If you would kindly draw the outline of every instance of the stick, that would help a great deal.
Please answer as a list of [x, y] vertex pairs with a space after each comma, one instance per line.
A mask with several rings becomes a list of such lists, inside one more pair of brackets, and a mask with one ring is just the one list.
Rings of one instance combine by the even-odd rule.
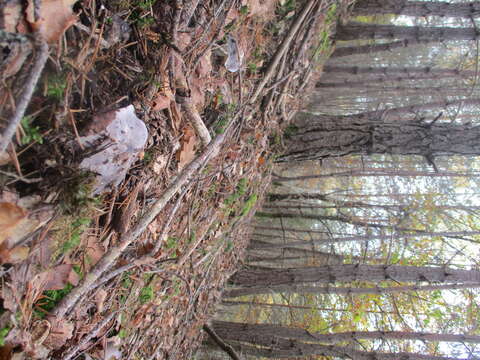
[[170, 200], [181, 188], [193, 178], [199, 168], [206, 162], [213, 157], [217, 155], [223, 142], [229, 135], [235, 121], [239, 117], [240, 113], [238, 113], [230, 124], [225, 133], [218, 135], [206, 148], [200, 155], [184, 168], [180, 174], [161, 196], [141, 218], [137, 222], [131, 230], [121, 235], [118, 245], [109, 249], [90, 272], [86, 274], [81, 283], [68, 294], [57, 306], [52, 314], [60, 319], [70, 312], [79, 299], [95, 287], [97, 280], [113, 265], [123, 252], [134, 240], [138, 238], [147, 227], [164, 208]]
[[37, 50], [37, 54], [34, 65], [24, 86], [24, 90], [20, 97], [13, 115], [8, 122], [7, 128], [5, 130], [0, 139], [0, 153], [5, 151], [24, 115], [28, 105], [29, 104], [37, 83], [43, 70], [49, 55], [49, 48], [47, 44], [40, 34], [36, 33]]
[[283, 41], [281, 45], [277, 50], [265, 73], [264, 77], [258, 85], [254, 93], [250, 99], [250, 103], [254, 103], [257, 99], [263, 89], [272, 76], [276, 67], [277, 67], [279, 62], [285, 53], [292, 40], [293, 39], [308, 13], [316, 1], [317, 0], [310, 0], [305, 6], [302, 11], [296, 19], [289, 31], [289, 32]]
[[88, 342], [93, 338], [97, 336], [102, 329], [112, 320], [117, 311], [114, 311], [103, 319], [90, 333], [86, 336], [73, 348], [61, 359], [64, 360], [68, 360], [72, 359], [76, 357], [78, 352], [80, 351], [84, 351], [83, 348], [87, 346]]
[[212, 339], [219, 347], [223, 350], [234, 360], [242, 360], [239, 356], [235, 351], [232, 346], [226, 343], [215, 333], [213, 329], [206, 324], [203, 327], [203, 329]]

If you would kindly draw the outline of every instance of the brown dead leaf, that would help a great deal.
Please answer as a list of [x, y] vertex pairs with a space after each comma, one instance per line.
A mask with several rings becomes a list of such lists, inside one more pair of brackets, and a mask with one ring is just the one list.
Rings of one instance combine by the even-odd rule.
[[51, 322], [51, 328], [49, 334], [43, 343], [47, 348], [52, 349], [58, 349], [64, 345], [67, 341], [69, 339], [73, 336], [74, 324], [71, 322], [61, 319], [53, 319]]
[[100, 289], [96, 292], [95, 297], [95, 301], [97, 309], [97, 313], [99, 313], [99, 314], [103, 312], [104, 304], [105, 301], [108, 295], [106, 291], [102, 289]]
[[0, 360], [10, 360], [12, 357], [13, 346], [9, 345], [10, 344], [5, 344], [5, 345], [0, 347]]
[[26, 211], [20, 207], [15, 204], [11, 203], [4, 202], [0, 202], [0, 244], [4, 242], [12, 233], [14, 229], [26, 215]]
[[25, 246], [18, 246], [11, 249], [4, 249], [0, 250], [0, 263], [5, 264], [16, 264], [21, 262], [25, 260], [28, 256], [30, 250], [29, 247]]
[[172, 101], [170, 97], [164, 95], [158, 94], [154, 100], [153, 101], [153, 107], [152, 107], [154, 111], [160, 111], [166, 109], [170, 106], [171, 101]]
[[179, 170], [183, 169], [188, 163], [194, 159], [195, 155], [195, 146], [197, 141], [196, 136], [194, 130], [188, 126], [183, 129], [183, 136], [180, 141], [180, 149], [177, 153], [178, 166]]
[[64, 288], [69, 280], [71, 275], [70, 275], [73, 270], [73, 264], [63, 264], [55, 267], [39, 274], [37, 276], [42, 275], [40, 276], [45, 277], [45, 284], [43, 290], [59, 290]]
[[78, 0], [42, 0], [40, 8], [40, 20], [35, 22], [34, 11], [34, 0], [29, 0], [26, 12], [26, 19], [35, 31], [40, 31], [46, 41], [52, 43], [57, 41], [69, 27], [73, 25], [77, 20], [77, 16], [73, 13], [72, 6]]
[[86, 241], [87, 241], [85, 253], [87, 262], [86, 270], [87, 270], [96, 264], [103, 255], [105, 251], [97, 236], [88, 236]]
[[[5, 151], [1, 152], [0, 153], [0, 166], [6, 165], [13, 159], [10, 159], [10, 155]], [[6, 75], [5, 77], [7, 77]]]

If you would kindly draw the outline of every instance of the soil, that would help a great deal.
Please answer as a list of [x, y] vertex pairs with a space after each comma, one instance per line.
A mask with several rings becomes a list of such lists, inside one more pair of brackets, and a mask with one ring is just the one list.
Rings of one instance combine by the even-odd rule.
[[[186, 1], [124, 0], [115, 2], [43, 0], [35, 3], [44, 22], [58, 22], [61, 17], [67, 22], [49, 36], [49, 58], [20, 126], [6, 152], [0, 153], [0, 258], [2, 266], [0, 333], [0, 357], [7, 359], [41, 358], [72, 359], [82, 354], [87, 359], [188, 359], [205, 337], [201, 328], [212, 316], [230, 275], [241, 265], [251, 229], [249, 223], [269, 187], [275, 156], [282, 151], [284, 129], [307, 99], [307, 95], [334, 46], [328, 41], [338, 19], [345, 17], [352, 0], [313, 0], [305, 2], [258, 0]], [[106, 128], [110, 114], [131, 104], [149, 132], [147, 142], [118, 186], [111, 186], [94, 196], [96, 176], [78, 167], [93, 152], [82, 145], [82, 136]], [[0, 42], [4, 51], [0, 96], [2, 125], [9, 124], [39, 53], [31, 38], [37, 38], [41, 24], [28, 19], [28, 8], [22, 1], [7, 1], [1, 16], [0, 26], [21, 38]], [[124, 240], [168, 191], [172, 193], [144, 229], [128, 242]], [[217, 142], [206, 146], [190, 121], [199, 116]], [[239, 71], [231, 72], [225, 68], [232, 38], [239, 50]], [[73, 292], [90, 280], [91, 285], [66, 308]], [[183, 182], [182, 176], [203, 153], [204, 159]], [[117, 249], [121, 249], [109, 264], [106, 259]], [[237, 63], [230, 58], [229, 69]], [[184, 183], [170, 191], [179, 180]]]

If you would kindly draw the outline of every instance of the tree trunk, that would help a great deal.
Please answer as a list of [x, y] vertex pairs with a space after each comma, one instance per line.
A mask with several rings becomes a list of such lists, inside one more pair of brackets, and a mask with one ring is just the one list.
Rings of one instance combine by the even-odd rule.
[[445, 334], [421, 332], [391, 331], [362, 331], [344, 332], [327, 334], [318, 332], [308, 332], [303, 329], [299, 328], [270, 324], [262, 324], [240, 323], [220, 321], [213, 321], [212, 326], [218, 334], [230, 340], [241, 341], [255, 343], [256, 338], [264, 336], [269, 337], [278, 337], [288, 339], [292, 339], [300, 341], [315, 342], [326, 344], [336, 344], [342, 342], [348, 342], [366, 339], [412, 340], [440, 342], [480, 343], [480, 336], [460, 334]]
[[381, 74], [386, 76], [391, 75], [413, 76], [416, 75], [436, 75], [439, 77], [448, 76], [471, 77], [476, 75], [475, 71], [444, 68], [420, 67], [382, 67], [348, 66], [327, 65], [323, 69], [324, 72], [329, 73], [342, 73], [354, 75], [374, 74], [376, 75]]
[[335, 39], [346, 41], [362, 39], [412, 39], [418, 41], [439, 41], [437, 42], [452, 40], [477, 40], [479, 37], [479, 32], [474, 28], [434, 27], [404, 26], [368, 24], [354, 23], [350, 23], [346, 25], [338, 25]]
[[[246, 344], [238, 344], [233, 346], [241, 353], [261, 357], [278, 359], [281, 358], [304, 357], [314, 355], [319, 355], [330, 358], [339, 358], [359, 360], [456, 360], [460, 360], [456, 358], [401, 352], [389, 353], [370, 351], [361, 351], [348, 347], [307, 343], [290, 339], [283, 339], [276, 336], [249, 334], [245, 332], [239, 332], [225, 331], [219, 327], [214, 327], [220, 336], [228, 338], [232, 341], [241, 341], [262, 346], [262, 348]], [[234, 338], [237, 334], [237, 340]]]
[[428, 16], [453, 17], [469, 18], [480, 16], [480, 2], [476, 1], [468, 3], [457, 3], [430, 1], [429, 2], [421, 1], [382, 0], [363, 0], [356, 3], [354, 10], [355, 15], [391, 14], [423, 17]]
[[[452, 156], [456, 155], [475, 156], [480, 155], [480, 127], [450, 123], [427, 123], [411, 121], [384, 122], [378, 115], [367, 119], [364, 114], [340, 117], [336, 116], [304, 114], [299, 123], [299, 131], [290, 138], [289, 153], [279, 158], [278, 162], [293, 161], [314, 160], [355, 154], [362, 155], [380, 154], [401, 155], [416, 155], [431, 158], [438, 156]], [[401, 109], [397, 108], [390, 111], [407, 111], [405, 108]]]
[[448, 290], [452, 290], [472, 288], [476, 288], [480, 287], [480, 283], [468, 283], [470, 284], [425, 285], [423, 286], [413, 285], [390, 287], [376, 287], [366, 288], [344, 287], [329, 287], [290, 285], [282, 285], [267, 287], [230, 289], [225, 291], [223, 294], [225, 298], [230, 298], [242, 296], [278, 293], [298, 293], [325, 294], [348, 295], [381, 294], [385, 294], [400, 293], [412, 291], [427, 291]]
[[413, 39], [406, 39], [402, 40], [381, 44], [376, 44], [357, 46], [353, 46], [337, 47], [334, 51], [330, 57], [335, 58], [356, 55], [369, 54], [379, 52], [387, 51], [391, 51], [398, 48], [405, 48], [409, 46], [413, 46], [419, 44], [427, 44], [433, 42], [430, 40], [420, 40], [420, 41]]
[[250, 287], [257, 287], [296, 284], [308, 283], [327, 284], [333, 284], [339, 282], [367, 281], [375, 283], [391, 280], [398, 282], [430, 282], [453, 283], [476, 283], [480, 282], [480, 271], [474, 270], [462, 270], [439, 267], [419, 267], [413, 266], [379, 265], [347, 264], [345, 265], [329, 265], [314, 267], [293, 268], [281, 269], [264, 269], [246, 268], [238, 271], [231, 277], [231, 283], [237, 286]]

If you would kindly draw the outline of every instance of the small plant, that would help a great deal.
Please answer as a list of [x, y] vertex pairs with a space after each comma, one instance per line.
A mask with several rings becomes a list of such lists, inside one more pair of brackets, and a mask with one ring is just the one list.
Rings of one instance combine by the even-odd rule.
[[167, 249], [172, 249], [176, 248], [178, 243], [178, 239], [175, 237], [168, 237], [165, 245]]
[[141, 304], [144, 304], [153, 300], [154, 296], [154, 292], [152, 286], [151, 287], [150, 285], [145, 287], [140, 291], [139, 300]]
[[237, 183], [236, 191], [225, 199], [225, 204], [230, 205], [232, 205], [244, 195], [245, 195], [247, 188], [247, 179], [243, 178], [241, 179], [240, 179], [238, 185]]
[[10, 330], [10, 327], [8, 325], [1, 329], [0, 330], [0, 346], [4, 346], [5, 344], [5, 339], [8, 334]]
[[251, 73], [256, 73], [258, 68], [256, 63], [253, 62], [249, 62], [247, 66], [248, 71]]
[[42, 135], [38, 126], [34, 126], [32, 125], [33, 119], [34, 118], [30, 116], [26, 116], [22, 118], [21, 123], [24, 133], [24, 134], [21, 139], [21, 143], [22, 145], [26, 145], [32, 142], [37, 142], [41, 145], [43, 143], [43, 139]]
[[70, 238], [62, 245], [61, 252], [64, 254], [78, 246], [80, 244], [81, 236], [86, 229], [87, 225], [89, 225], [91, 220], [88, 218], [80, 218], [76, 220], [71, 224], [72, 230]]
[[156, 0], [142, 0], [137, 3], [137, 6], [142, 9], [146, 10], [150, 9], [150, 8], [154, 3], [155, 5]]
[[256, 203], [258, 198], [257, 194], [251, 194], [245, 203], [241, 211], [240, 216], [244, 216], [248, 214], [252, 208]]
[[241, 7], [239, 11], [240, 14], [244, 16], [246, 16], [249, 12], [249, 7], [246, 5], [245, 5]]
[[55, 307], [66, 295], [70, 293], [73, 288], [72, 284], [68, 283], [63, 289], [57, 290], [48, 290], [44, 291], [42, 296], [40, 300], [35, 305], [40, 309], [34, 310], [38, 317], [44, 318], [46, 314], [50, 311], [55, 308]]
[[67, 85], [65, 77], [62, 75], [53, 75], [55, 76], [50, 76], [47, 81], [48, 81], [47, 84], [46, 93], [49, 98], [59, 101], [63, 99], [64, 93]]
[[225, 131], [226, 127], [228, 124], [229, 120], [228, 118], [224, 116], [220, 116], [216, 123], [214, 124], [213, 129], [213, 130], [216, 135], [223, 134]]
[[282, 4], [281, 2], [277, 10], [278, 14], [283, 17], [284, 16], [295, 10], [296, 6], [296, 4], [295, 0], [287, 0]]

